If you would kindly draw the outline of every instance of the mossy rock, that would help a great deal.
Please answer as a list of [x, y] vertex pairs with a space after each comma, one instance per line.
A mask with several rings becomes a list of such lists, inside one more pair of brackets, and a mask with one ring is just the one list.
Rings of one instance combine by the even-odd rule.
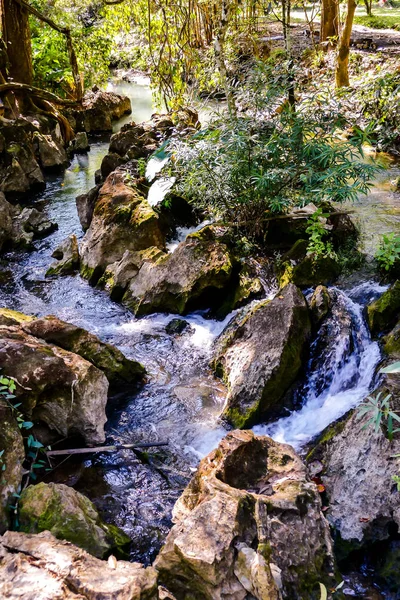
[[19, 325], [23, 323], [29, 322], [35, 319], [35, 317], [28, 315], [22, 313], [17, 311], [5, 308], [0, 308], [0, 325], [10, 326], [15, 325]]
[[[279, 272], [280, 272], [279, 281], [280, 287], [283, 287], [289, 283], [293, 283], [300, 287], [306, 287], [330, 283], [336, 280], [340, 273], [341, 269], [340, 265], [337, 259], [330, 256], [322, 257], [318, 257], [313, 254], [308, 254], [298, 262], [291, 260], [287, 260], [280, 265]], [[299, 246], [298, 251], [302, 247], [303, 239], [295, 243]], [[294, 254], [297, 249], [292, 249]]]
[[111, 552], [121, 555], [125, 554], [126, 547], [130, 544], [130, 538], [114, 525], [108, 525], [101, 520], [93, 503], [87, 498], [75, 490], [63, 484], [49, 483], [51, 484], [40, 483], [27, 488], [22, 492], [19, 504], [20, 513], [19, 518], [21, 531], [27, 533], [38, 533], [42, 531], [50, 531], [56, 538], [68, 541], [80, 547], [98, 558], [102, 558]]
[[398, 322], [394, 328], [383, 338], [384, 344], [384, 350], [387, 355], [395, 357], [400, 357], [400, 322]]
[[400, 312], [400, 282], [398, 279], [382, 296], [367, 306], [367, 318], [371, 333], [375, 335], [386, 331], [395, 323]]

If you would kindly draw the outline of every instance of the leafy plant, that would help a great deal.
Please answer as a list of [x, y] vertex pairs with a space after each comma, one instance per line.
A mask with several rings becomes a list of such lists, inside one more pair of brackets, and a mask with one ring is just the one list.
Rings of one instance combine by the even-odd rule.
[[384, 234], [382, 240], [378, 249], [375, 255], [375, 258], [380, 268], [388, 273], [400, 259], [400, 235], [397, 235], [393, 232], [388, 234]]
[[377, 434], [380, 430], [382, 424], [386, 429], [386, 437], [392, 442], [394, 434], [400, 431], [400, 428], [394, 428], [394, 423], [395, 421], [400, 423], [400, 416], [390, 408], [391, 393], [387, 395], [382, 399], [383, 393], [379, 392], [376, 397], [370, 396], [359, 406], [357, 413], [357, 420], [367, 415], [369, 418], [363, 427], [364, 429], [370, 426], [372, 426]]
[[312, 255], [316, 258], [323, 258], [330, 257], [335, 258], [336, 254], [333, 248], [332, 241], [323, 239], [329, 234], [325, 226], [325, 221], [328, 215], [324, 214], [320, 208], [308, 219], [308, 225], [305, 232], [309, 235], [309, 241], [307, 249], [307, 253]]

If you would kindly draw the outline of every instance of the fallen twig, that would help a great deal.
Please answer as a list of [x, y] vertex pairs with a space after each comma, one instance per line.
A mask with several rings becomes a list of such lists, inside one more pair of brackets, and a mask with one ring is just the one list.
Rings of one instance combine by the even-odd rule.
[[106, 452], [115, 451], [125, 449], [141, 449], [146, 448], [167, 446], [169, 442], [153, 442], [151, 443], [144, 443], [128, 444], [105, 446], [94, 447], [88, 448], [80, 448], [57, 450], [50, 450], [46, 451], [46, 456], [51, 456], [72, 455], [89, 453]]

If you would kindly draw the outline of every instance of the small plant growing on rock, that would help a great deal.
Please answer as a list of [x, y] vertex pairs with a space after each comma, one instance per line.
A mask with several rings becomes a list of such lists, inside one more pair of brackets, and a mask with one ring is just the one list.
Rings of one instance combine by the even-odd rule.
[[358, 407], [357, 416], [358, 420], [368, 414], [369, 418], [363, 428], [373, 427], [376, 433], [380, 432], [381, 425], [384, 425], [386, 429], [386, 435], [389, 441], [392, 441], [394, 434], [400, 431], [400, 428], [394, 428], [394, 423], [395, 421], [400, 423], [400, 416], [391, 409], [390, 402], [392, 395], [388, 394], [382, 400], [382, 392], [379, 392], [376, 397], [370, 396]]
[[324, 220], [329, 216], [325, 214], [319, 208], [308, 220], [308, 225], [306, 232], [309, 236], [309, 241], [307, 249], [307, 254], [313, 255], [316, 258], [324, 258], [328, 257], [335, 258], [337, 257], [331, 241], [324, 239], [329, 233], [325, 226]]
[[380, 245], [375, 255], [375, 258], [381, 270], [388, 272], [392, 270], [395, 265], [399, 263], [400, 257], [400, 236], [392, 232], [388, 234], [383, 235]]

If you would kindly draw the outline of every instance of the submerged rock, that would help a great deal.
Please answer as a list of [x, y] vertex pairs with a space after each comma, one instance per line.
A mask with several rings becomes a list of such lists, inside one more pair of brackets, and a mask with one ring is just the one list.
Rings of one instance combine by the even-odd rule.
[[0, 596], [17, 600], [102, 600], [155, 600], [157, 593], [157, 572], [151, 567], [144, 568], [141, 564], [121, 561], [111, 558], [106, 562], [98, 559], [68, 542], [59, 541], [47, 531], [39, 534], [28, 534], [8, 531], [0, 540]]
[[56, 259], [50, 266], [46, 272], [46, 276], [49, 276], [63, 274], [69, 274], [79, 269], [79, 250], [77, 238], [74, 234], [72, 234], [67, 238], [56, 248], [52, 254], [52, 257]]
[[131, 281], [128, 288], [123, 297], [123, 303], [138, 316], [157, 312], [169, 312], [177, 314], [183, 314], [194, 307], [211, 306], [218, 306], [222, 299], [222, 295], [231, 281], [233, 273], [233, 261], [228, 248], [225, 243], [217, 239], [212, 228], [207, 227], [198, 232], [187, 236], [186, 240], [180, 243], [176, 250], [171, 254], [165, 255], [152, 262], [144, 262], [138, 273]]
[[389, 329], [390, 327], [394, 325], [400, 313], [400, 281], [397, 281], [375, 301], [368, 305], [367, 310], [367, 317], [369, 326], [372, 334], [377, 334]]
[[191, 329], [190, 322], [189, 324], [186, 320], [182, 319], [174, 318], [176, 319], [173, 319], [167, 324], [165, 329], [167, 334], [172, 335], [178, 335], [182, 334], [185, 330]]
[[95, 284], [104, 272], [107, 266], [121, 259], [126, 250], [134, 251], [143, 250], [151, 246], [155, 246], [161, 249], [165, 246], [165, 238], [160, 228], [158, 216], [139, 192], [124, 184], [124, 173], [114, 173], [108, 177], [100, 191], [95, 205], [93, 217], [89, 228], [85, 235], [80, 249], [81, 259], [81, 272], [90, 282]]
[[22, 403], [22, 410], [30, 419], [42, 421], [52, 429], [64, 436], [80, 434], [89, 445], [104, 442], [104, 425], [106, 421], [105, 409], [108, 391], [108, 382], [104, 374], [90, 363], [76, 354], [39, 340], [16, 327], [0, 326], [0, 367], [2, 371], [16, 380], [17, 384], [16, 394]]
[[217, 373], [222, 377], [228, 386], [228, 395], [222, 415], [236, 427], [242, 428], [253, 424], [268, 416], [269, 411], [277, 409], [280, 401], [297, 376], [302, 364], [303, 349], [311, 331], [307, 305], [303, 295], [293, 284], [289, 284], [272, 300], [262, 301], [246, 314], [220, 343], [217, 355], [213, 363]]
[[15, 498], [12, 498], [12, 494], [18, 493], [23, 473], [23, 462], [25, 458], [25, 452], [23, 440], [21, 432], [12, 410], [5, 400], [0, 398], [0, 450], [2, 453], [0, 457], [0, 473], [1, 477], [0, 488], [0, 533], [3, 533], [10, 526], [10, 513], [9, 506], [14, 504]]
[[39, 533], [43, 531], [49, 531], [58, 539], [69, 541], [93, 555], [102, 558], [111, 551], [118, 551], [130, 543], [130, 539], [118, 527], [102, 522], [96, 509], [92, 502], [82, 494], [64, 484], [40, 483], [36, 485], [30, 486], [23, 491], [19, 500], [19, 530], [26, 533]]
[[217, 449], [202, 460], [196, 473], [175, 506], [173, 514], [174, 525], [154, 564], [159, 573], [159, 579], [163, 586], [178, 599], [211, 600], [222, 598], [233, 600], [244, 600], [250, 597], [260, 600], [318, 598], [319, 582], [333, 583], [334, 562], [328, 525], [321, 511], [321, 501], [315, 484], [308, 479], [304, 465], [290, 446], [277, 443], [266, 437], [258, 437], [248, 431], [234, 431], [226, 436]]
[[142, 381], [146, 372], [143, 366], [136, 361], [126, 358], [121, 351], [110, 344], [101, 341], [98, 337], [79, 327], [52, 316], [33, 320], [23, 325], [24, 331], [35, 337], [39, 338], [78, 355], [85, 359], [103, 372], [111, 384], [126, 383], [137, 383]]

